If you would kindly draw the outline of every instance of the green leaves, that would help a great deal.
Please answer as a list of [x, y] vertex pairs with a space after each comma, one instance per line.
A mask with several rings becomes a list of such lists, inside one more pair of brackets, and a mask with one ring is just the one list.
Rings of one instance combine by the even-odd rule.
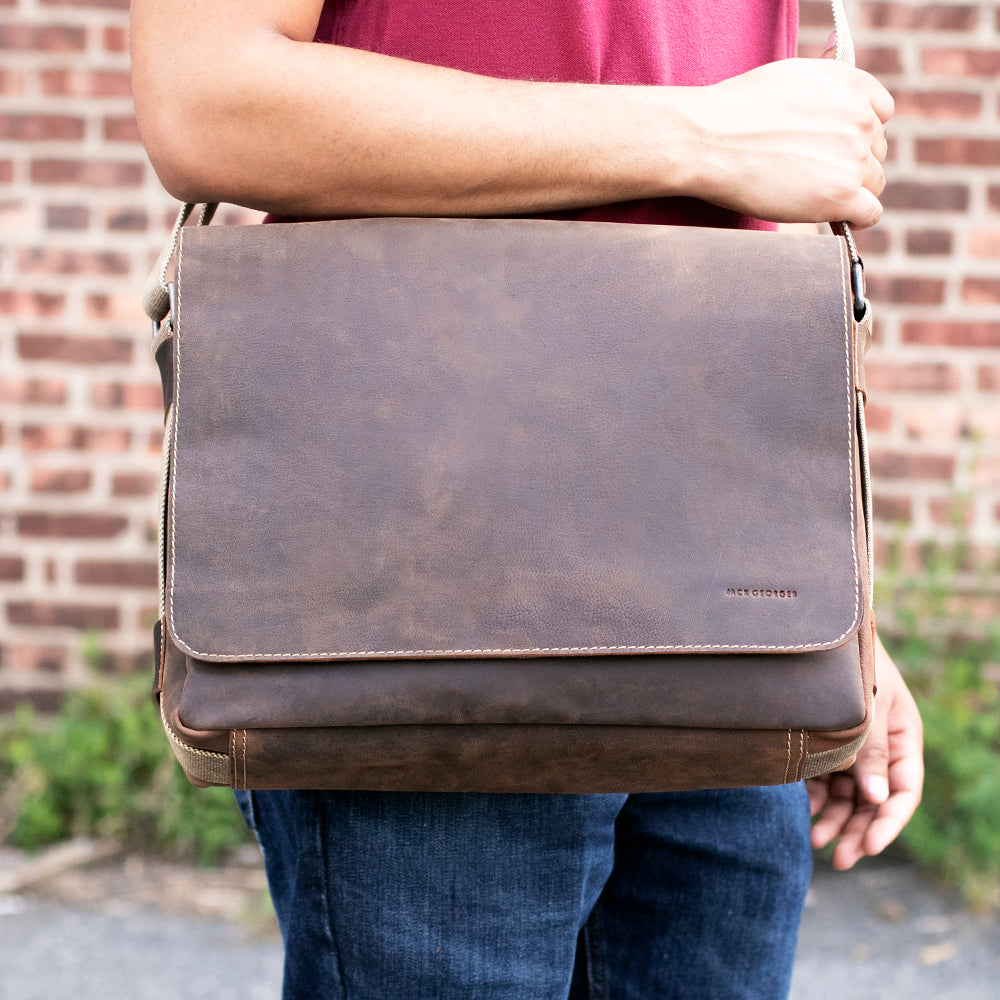
[[23, 708], [6, 729], [0, 729], [0, 836], [6, 833], [13, 845], [31, 849], [75, 836], [116, 839], [135, 848], [164, 852], [211, 863], [249, 838], [229, 790], [223, 789], [195, 789], [183, 776], [164, 737], [145, 676], [105, 681], [69, 695], [59, 716], [46, 720]]

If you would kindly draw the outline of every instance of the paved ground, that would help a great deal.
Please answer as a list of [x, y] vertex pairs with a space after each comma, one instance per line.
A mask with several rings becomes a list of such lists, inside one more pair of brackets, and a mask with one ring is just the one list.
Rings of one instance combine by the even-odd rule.
[[906, 864], [896, 861], [869, 861], [859, 866], [857, 872], [839, 873], [818, 865], [804, 915], [790, 1000], [994, 1000], [1000, 999], [1000, 921], [968, 914], [953, 897], [936, 891]]
[[[65, 873], [19, 895], [0, 896], [0, 1000], [276, 1000], [279, 994], [281, 951], [268, 910], [259, 865], [251, 857], [222, 873], [193, 872], [132, 857]], [[791, 1000], [890, 1000], [995, 1000], [1000, 994], [1000, 922], [969, 915], [952, 899], [928, 886], [905, 864], [890, 861], [870, 864], [847, 876], [819, 867], [807, 903]], [[8, 852], [0, 852], [0, 871], [24, 860]]]

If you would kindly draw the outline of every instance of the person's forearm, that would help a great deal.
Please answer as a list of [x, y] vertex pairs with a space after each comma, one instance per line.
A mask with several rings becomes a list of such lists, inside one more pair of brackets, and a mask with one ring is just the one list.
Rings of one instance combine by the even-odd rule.
[[866, 74], [811, 59], [764, 67], [711, 88], [633, 87], [498, 80], [337, 46], [310, 43], [320, 3], [307, 0], [133, 0], [133, 81], [140, 128], [152, 162], [168, 190], [184, 200], [226, 200], [288, 215], [514, 215], [681, 193], [775, 221], [824, 221], [842, 218], [867, 226], [878, 218], [885, 142], [878, 119], [891, 114], [891, 98]]
[[[320, 214], [504, 214], [576, 206], [673, 193], [686, 187], [684, 137], [689, 131], [682, 114], [651, 88], [532, 83], [498, 80], [335, 46], [303, 43], [261, 33], [238, 53], [227, 46], [195, 81], [175, 79], [171, 91], [147, 101], [141, 69], [135, 72], [139, 122], [152, 159], [167, 187], [186, 199], [232, 201], [289, 213]], [[651, 144], [634, 141], [645, 129], [675, 136], [670, 149], [654, 154]]]

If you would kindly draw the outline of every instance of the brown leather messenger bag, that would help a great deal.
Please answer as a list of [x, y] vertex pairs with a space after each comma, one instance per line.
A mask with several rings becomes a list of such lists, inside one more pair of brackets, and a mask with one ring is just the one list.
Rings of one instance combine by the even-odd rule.
[[852, 760], [867, 732], [873, 706], [870, 510], [864, 439], [863, 357], [871, 327], [850, 232], [826, 236], [538, 220], [370, 219], [288, 225], [184, 227], [188, 205], [177, 223], [175, 280], [165, 286], [169, 247], [147, 300], [167, 404], [156, 693], [169, 741], [192, 782], [240, 787], [564, 792], [649, 791], [788, 782], [838, 769]]

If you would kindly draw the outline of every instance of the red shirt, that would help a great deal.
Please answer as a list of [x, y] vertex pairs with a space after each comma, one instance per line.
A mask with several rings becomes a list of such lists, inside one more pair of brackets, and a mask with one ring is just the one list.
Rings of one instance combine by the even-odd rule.
[[[503, 0], [326, 0], [315, 39], [499, 78], [616, 84], [705, 85], [741, 74], [757, 66], [795, 55], [798, 13], [797, 0]], [[667, 197], [550, 214], [546, 217], [748, 228], [774, 228], [765, 223], [691, 199]]]

